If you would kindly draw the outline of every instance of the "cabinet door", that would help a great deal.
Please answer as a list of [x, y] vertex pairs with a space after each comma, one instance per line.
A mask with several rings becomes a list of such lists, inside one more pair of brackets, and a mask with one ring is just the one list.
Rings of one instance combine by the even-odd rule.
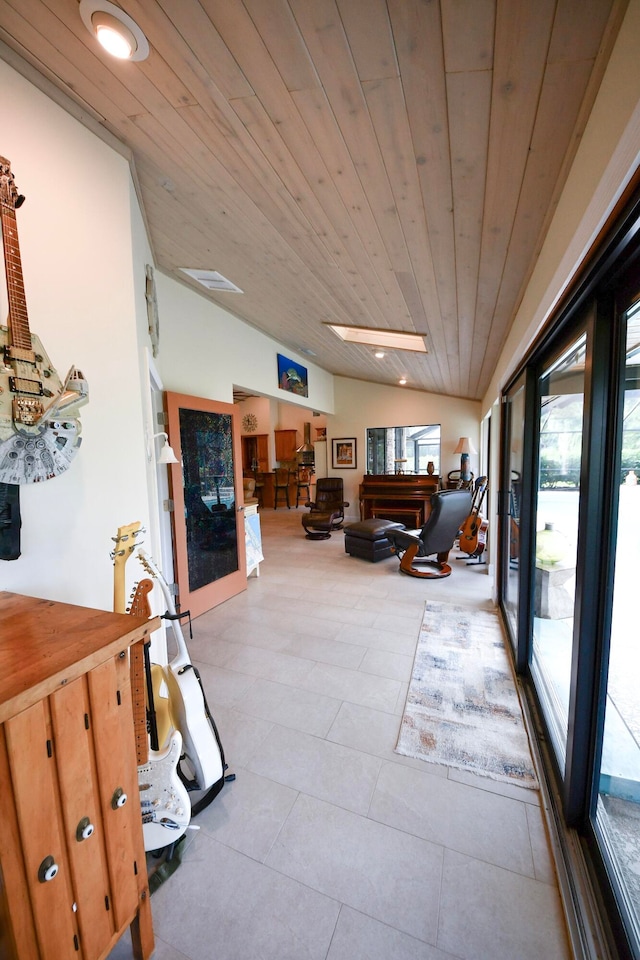
[[[35, 934], [34, 920], [27, 891], [27, 882], [19, 832], [19, 827], [11, 786], [11, 774], [7, 750], [4, 725], [0, 726], [0, 820], [0, 957], [6, 960], [40, 960]], [[18, 955], [18, 942], [21, 950]]]
[[[25, 866], [28, 894], [32, 907], [41, 960], [70, 960], [78, 957], [78, 940], [70, 872], [63, 834], [58, 785], [47, 700], [43, 700], [7, 721], [5, 725], [7, 748]], [[49, 859], [52, 865], [45, 875], [43, 866]]]
[[274, 431], [275, 440], [276, 458], [279, 462], [293, 460], [296, 458], [297, 440], [297, 430], [286, 429], [288, 430], [278, 430]]
[[120, 929], [130, 921], [138, 905], [140, 894], [146, 895], [147, 874], [142, 834], [142, 820], [138, 787], [128, 655], [126, 651], [120, 657], [106, 662], [87, 674], [93, 735], [103, 824], [116, 929]]
[[83, 960], [93, 960], [102, 955], [114, 932], [114, 925], [105, 848], [105, 841], [99, 797], [92, 733], [92, 725], [86, 679], [82, 677], [57, 691], [50, 699], [55, 751], [66, 841], [77, 908], [77, 916]]

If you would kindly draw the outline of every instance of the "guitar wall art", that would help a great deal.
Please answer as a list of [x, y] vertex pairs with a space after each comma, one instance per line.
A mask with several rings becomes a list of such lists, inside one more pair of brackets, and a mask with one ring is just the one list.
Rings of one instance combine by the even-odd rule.
[[25, 198], [18, 193], [9, 161], [0, 156], [0, 211], [8, 301], [8, 320], [6, 326], [0, 326], [0, 482], [8, 484], [25, 484], [45, 481], [65, 472], [79, 449], [81, 428], [78, 413], [79, 407], [88, 401], [88, 385], [81, 372], [73, 366], [62, 382], [37, 336], [30, 333], [27, 311], [21, 259], [18, 240], [16, 213]]

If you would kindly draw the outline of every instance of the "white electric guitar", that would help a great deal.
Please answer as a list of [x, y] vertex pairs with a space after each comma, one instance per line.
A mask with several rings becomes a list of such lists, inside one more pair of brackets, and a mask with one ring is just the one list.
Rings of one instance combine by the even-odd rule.
[[207, 706], [198, 670], [192, 664], [171, 593], [164, 577], [153, 561], [142, 549], [137, 554], [146, 571], [159, 583], [167, 608], [166, 618], [171, 625], [177, 648], [177, 654], [165, 670], [165, 675], [173, 724], [182, 734], [185, 756], [194, 777], [194, 789], [207, 790], [224, 779], [224, 756], [215, 725]]
[[[175, 842], [187, 831], [191, 817], [191, 808], [189, 795], [177, 772], [182, 750], [182, 736], [174, 730], [167, 746], [161, 750], [150, 750], [147, 726], [147, 702], [150, 684], [145, 682], [149, 666], [147, 649], [142, 641], [130, 647], [130, 671], [139, 786], [145, 851], [157, 850]], [[140, 522], [119, 528], [114, 552], [114, 611], [150, 618], [151, 614], [148, 595], [153, 588], [151, 579], [143, 579], [137, 586], [127, 610], [124, 601], [124, 566], [134, 547], [136, 538], [141, 530]], [[148, 705], [153, 724], [153, 701]]]

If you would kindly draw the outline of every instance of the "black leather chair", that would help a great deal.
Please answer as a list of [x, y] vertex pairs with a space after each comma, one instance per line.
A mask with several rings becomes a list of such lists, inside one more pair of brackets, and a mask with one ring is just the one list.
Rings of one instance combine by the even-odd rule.
[[[412, 576], [424, 578], [442, 578], [450, 575], [453, 569], [447, 562], [449, 553], [460, 530], [471, 509], [472, 496], [469, 490], [448, 490], [435, 493], [431, 496], [431, 512], [426, 522], [420, 530], [412, 531], [389, 529], [386, 535], [400, 561], [400, 571]], [[423, 571], [416, 568], [413, 563], [428, 564], [436, 569], [430, 571]], [[436, 560], [429, 560], [432, 555], [436, 555]]]
[[344, 520], [344, 507], [350, 506], [349, 502], [344, 501], [343, 478], [319, 478], [316, 482], [315, 500], [308, 504], [312, 513], [316, 511], [327, 513], [337, 512], [338, 516], [333, 526], [335, 530], [340, 528]]
[[308, 539], [325, 539], [329, 538], [331, 531], [341, 529], [344, 521], [344, 508], [350, 506], [349, 502], [344, 501], [343, 478], [319, 478], [316, 482], [315, 500], [306, 504], [310, 509], [309, 513], [302, 516], [302, 523]]

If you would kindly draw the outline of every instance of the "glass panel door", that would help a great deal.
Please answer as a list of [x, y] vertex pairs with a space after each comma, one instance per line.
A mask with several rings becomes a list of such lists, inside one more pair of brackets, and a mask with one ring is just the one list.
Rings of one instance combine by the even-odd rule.
[[640, 301], [627, 314], [626, 356], [621, 455], [615, 466], [619, 491], [612, 617], [603, 744], [600, 767], [597, 821], [605, 855], [620, 902], [636, 941], [640, 941], [640, 698], [638, 693], [640, 672], [640, 648], [637, 625], [637, 600], [640, 565]]
[[568, 723], [573, 638], [573, 628], [583, 423], [586, 335], [583, 335], [544, 371], [539, 380], [538, 400], [539, 414], [537, 493], [536, 502], [535, 577], [531, 670], [560, 769], [564, 771]]
[[167, 397], [170, 442], [180, 463], [171, 467], [177, 576], [182, 610], [189, 608], [193, 616], [197, 616], [246, 588], [245, 543], [240, 442], [236, 411], [233, 405], [169, 393]]
[[505, 412], [507, 419], [505, 442], [508, 474], [507, 479], [507, 511], [506, 526], [503, 530], [503, 552], [502, 603], [506, 614], [511, 641], [515, 648], [517, 641], [518, 631], [520, 565], [520, 532], [522, 489], [525, 404], [525, 376], [523, 375], [507, 395]]

